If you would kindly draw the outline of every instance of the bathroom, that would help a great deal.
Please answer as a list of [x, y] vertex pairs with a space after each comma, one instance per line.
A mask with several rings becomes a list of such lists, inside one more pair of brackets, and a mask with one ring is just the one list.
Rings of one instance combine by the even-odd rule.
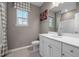
[[79, 57], [79, 27], [79, 22], [78, 18], [79, 14], [79, 2], [0, 2], [0, 33], [0, 56], [3, 57]]

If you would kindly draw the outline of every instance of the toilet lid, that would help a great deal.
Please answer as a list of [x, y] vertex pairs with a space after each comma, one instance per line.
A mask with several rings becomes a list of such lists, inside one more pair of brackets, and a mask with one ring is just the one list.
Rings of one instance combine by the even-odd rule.
[[39, 44], [39, 41], [32, 41], [32, 44]]

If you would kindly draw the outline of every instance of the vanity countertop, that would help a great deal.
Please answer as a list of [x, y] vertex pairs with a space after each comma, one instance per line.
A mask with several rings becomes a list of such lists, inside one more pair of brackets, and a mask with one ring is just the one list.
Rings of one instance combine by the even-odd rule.
[[73, 45], [74, 46], [79, 47], [79, 38], [72, 37], [66, 36], [58, 36], [55, 34], [56, 35], [52, 34], [41, 34], [39, 35], [44, 36], [48, 38], [62, 42]]

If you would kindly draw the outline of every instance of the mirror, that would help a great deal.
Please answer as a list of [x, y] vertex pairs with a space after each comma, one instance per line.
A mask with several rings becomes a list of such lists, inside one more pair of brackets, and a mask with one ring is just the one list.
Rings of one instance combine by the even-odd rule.
[[[62, 32], [63, 33], [79, 33], [79, 19], [78, 21], [79, 17], [79, 3], [75, 2], [66, 2], [62, 3], [61, 5], [61, 3], [57, 6], [50, 9], [48, 13], [48, 21], [49, 27], [49, 31], [56, 32], [58, 32], [58, 30]], [[51, 15], [51, 13], [52, 13], [52, 14]], [[60, 26], [60, 24], [61, 24], [61, 25]], [[59, 28], [60, 28], [60, 29], [59, 30]]]
[[53, 11], [51, 9], [48, 14], [48, 23], [49, 31], [54, 32], [55, 32], [55, 21], [56, 23], [55, 18], [55, 13], [51, 12]]
[[58, 29], [60, 21], [61, 16], [60, 11], [58, 8], [53, 9], [55, 8], [53, 8], [49, 10], [48, 13], [48, 22], [49, 32], [58, 32]]

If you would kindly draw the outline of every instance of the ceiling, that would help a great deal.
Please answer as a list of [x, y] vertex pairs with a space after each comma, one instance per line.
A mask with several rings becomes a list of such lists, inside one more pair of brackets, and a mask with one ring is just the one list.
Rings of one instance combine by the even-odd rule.
[[41, 5], [45, 2], [32, 2], [30, 3], [38, 7], [43, 6]]
[[74, 2], [63, 2], [65, 3], [61, 4], [57, 7], [53, 7], [51, 10], [51, 11], [56, 12], [61, 11], [62, 13], [65, 12], [75, 9], [76, 9], [76, 3]]

